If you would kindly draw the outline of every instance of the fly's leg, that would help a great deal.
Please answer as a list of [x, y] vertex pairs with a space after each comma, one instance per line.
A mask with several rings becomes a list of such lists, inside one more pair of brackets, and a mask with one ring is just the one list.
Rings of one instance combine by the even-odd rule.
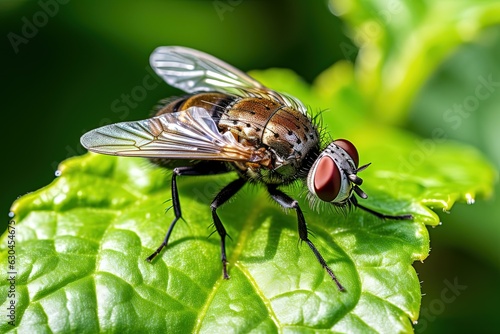
[[414, 217], [410, 214], [396, 215], [387, 215], [366, 207], [360, 204], [359, 203], [356, 197], [354, 197], [354, 195], [349, 198], [349, 200], [354, 206], [359, 208], [373, 215], [382, 219], [403, 220], [412, 220], [413, 218]]
[[345, 289], [340, 283], [337, 278], [320, 253], [312, 242], [308, 237], [308, 231], [306, 222], [302, 212], [297, 201], [293, 199], [275, 187], [268, 187], [268, 191], [272, 198], [283, 207], [289, 209], [293, 209], [296, 211], [298, 220], [298, 228], [299, 236], [302, 241], [306, 242], [314, 254], [321, 265], [327, 272], [336, 284], [340, 291], [345, 291]]
[[234, 181], [233, 181], [223, 188], [217, 195], [211, 204], [211, 208], [214, 225], [216, 230], [220, 237], [221, 241], [221, 257], [223, 273], [223, 279], [230, 279], [227, 271], [227, 260], [225, 248], [225, 240], [227, 233], [219, 217], [216, 212], [216, 210], [239, 191], [243, 186], [246, 182], [246, 179], [240, 178]]
[[182, 218], [182, 215], [177, 186], [177, 177], [183, 175], [209, 175], [227, 172], [223, 165], [206, 165], [200, 164], [200, 165], [184, 167], [177, 167], [173, 169], [173, 172], [171, 182], [172, 204], [174, 212], [175, 217], [171, 223], [168, 230], [166, 235], [163, 241], [157, 249], [151, 255], [146, 258], [146, 261], [150, 262], [160, 253], [163, 248], [167, 246], [168, 241], [175, 226], [178, 220]]
[[177, 176], [184, 175], [200, 175], [198, 170], [194, 167], [178, 167], [173, 169], [173, 172], [171, 182], [171, 187], [173, 208], [175, 217], [171, 223], [168, 230], [166, 235], [163, 241], [157, 249], [150, 256], [146, 258], [146, 261], [151, 262], [161, 251], [168, 243], [171, 234], [178, 220], [182, 218], [182, 215], [179, 198], [177, 186]]

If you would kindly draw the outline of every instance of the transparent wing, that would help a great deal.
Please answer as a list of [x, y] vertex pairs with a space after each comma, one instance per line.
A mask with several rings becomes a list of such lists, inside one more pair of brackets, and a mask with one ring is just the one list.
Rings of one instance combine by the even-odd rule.
[[210, 91], [216, 91], [244, 97], [261, 97], [275, 100], [288, 106], [306, 113], [306, 109], [299, 99], [277, 92], [267, 88], [257, 81], [238, 69], [210, 55], [193, 49], [176, 46], [170, 46], [168, 47], [159, 47], [153, 52], [150, 58], [150, 63], [155, 72], [165, 80], [170, 85], [189, 93], [194, 93]]
[[187, 110], [175, 113], [167, 113], [145, 120], [112, 124], [95, 129], [84, 134], [81, 138], [81, 144], [90, 151], [112, 155], [157, 158], [203, 160], [234, 161], [247, 161], [258, 162], [265, 159], [262, 152], [240, 144], [230, 132], [222, 134], [218, 131], [216, 124], [204, 108], [192, 107]]

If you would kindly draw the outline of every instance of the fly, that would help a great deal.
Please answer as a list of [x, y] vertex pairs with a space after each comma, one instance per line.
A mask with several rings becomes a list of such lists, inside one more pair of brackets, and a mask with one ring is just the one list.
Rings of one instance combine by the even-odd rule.
[[210, 206], [214, 225], [220, 237], [223, 279], [229, 279], [225, 246], [227, 233], [217, 213], [217, 209], [231, 198], [248, 182], [259, 183], [266, 187], [271, 198], [284, 208], [295, 210], [297, 215], [299, 238], [308, 245], [321, 265], [342, 292], [344, 288], [310, 239], [305, 219], [298, 202], [281, 190], [282, 186], [301, 181], [307, 185], [311, 202], [323, 201], [338, 207], [354, 206], [383, 219], [412, 220], [412, 215], [388, 215], [375, 211], [360, 204], [355, 195], [364, 199], [368, 197], [359, 187], [363, 180], [356, 174], [370, 165], [359, 166], [359, 155], [354, 145], [346, 139], [337, 139], [322, 148], [318, 129], [303, 103], [296, 98], [269, 89], [243, 72], [214, 57], [199, 51], [183, 47], [158, 47], [151, 55], [150, 62], [153, 69], [168, 84], [189, 93], [185, 97], [165, 99], [157, 108], [156, 116], [143, 120], [107, 125], [90, 131], [82, 136], [81, 143], [87, 150], [103, 154], [149, 158], [153, 163], [173, 170], [171, 181], [171, 194], [175, 216], [162, 243], [146, 260], [150, 261], [158, 255], [167, 244], [177, 221], [182, 217], [177, 185], [178, 176], [215, 174], [236, 171], [239, 177], [224, 187], [215, 197]]

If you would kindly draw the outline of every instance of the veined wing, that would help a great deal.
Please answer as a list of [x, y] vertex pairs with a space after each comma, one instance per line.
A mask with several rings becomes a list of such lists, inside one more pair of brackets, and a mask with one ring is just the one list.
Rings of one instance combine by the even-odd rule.
[[167, 113], [145, 120], [118, 123], [104, 126], [85, 133], [81, 138], [81, 144], [90, 151], [104, 154], [124, 156], [176, 159], [209, 160], [228, 161], [263, 162], [267, 159], [263, 152], [251, 147], [245, 146], [238, 142], [230, 132], [221, 134], [211, 116], [204, 108], [192, 107], [184, 111], [173, 113]]
[[300, 100], [288, 95], [280, 93], [267, 88], [257, 81], [245, 73], [230, 65], [208, 54], [190, 48], [175, 46], [159, 47], [153, 52], [150, 58], [150, 63], [155, 72], [165, 80], [170, 85], [180, 89], [188, 93], [194, 93], [210, 91], [215, 91], [245, 97], [261, 97], [271, 99], [279, 102], [285, 105], [306, 113], [306, 109]]

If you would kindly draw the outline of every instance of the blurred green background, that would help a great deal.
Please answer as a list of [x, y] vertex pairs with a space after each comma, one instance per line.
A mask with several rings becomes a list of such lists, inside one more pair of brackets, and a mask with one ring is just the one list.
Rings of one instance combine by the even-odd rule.
[[[149, 55], [155, 47], [163, 45], [182, 45], [199, 49], [219, 57], [245, 71], [273, 67], [291, 68], [309, 82], [335, 62], [343, 60], [356, 63], [359, 41], [353, 41], [346, 23], [334, 14], [326, 1], [279, 0], [275, 1], [96, 1], [64, 0], [42, 2], [59, 5], [44, 8], [38, 1], [0, 1], [2, 98], [3, 121], [1, 134], [7, 150], [3, 155], [2, 190], [1, 194], [2, 230], [6, 227], [10, 205], [17, 197], [51, 183], [59, 161], [85, 152], [78, 141], [85, 131], [106, 123], [145, 118], [158, 99], [179, 93], [165, 84], [156, 82], [148, 64]], [[449, 214], [438, 211], [444, 225], [430, 231], [432, 252], [424, 264], [415, 264], [422, 281], [422, 315], [415, 332], [440, 333], [447, 331], [464, 333], [479, 329], [483, 332], [496, 332], [497, 301], [500, 297], [500, 200], [493, 198], [473, 205], [457, 204]], [[431, 137], [434, 129], [443, 128], [448, 138], [476, 146], [498, 167], [500, 166], [499, 134], [500, 118], [500, 27], [492, 26], [452, 51], [438, 66], [411, 101], [399, 125], [426, 137]], [[460, 114], [456, 112], [457, 105], [468, 106], [467, 96], [474, 96], [483, 79], [493, 82], [488, 98], [478, 100], [478, 105]], [[452, 301], [442, 292], [454, 282], [464, 287]], [[448, 36], [441, 36], [444, 44]], [[39, 25], [30, 27], [29, 22]]]

